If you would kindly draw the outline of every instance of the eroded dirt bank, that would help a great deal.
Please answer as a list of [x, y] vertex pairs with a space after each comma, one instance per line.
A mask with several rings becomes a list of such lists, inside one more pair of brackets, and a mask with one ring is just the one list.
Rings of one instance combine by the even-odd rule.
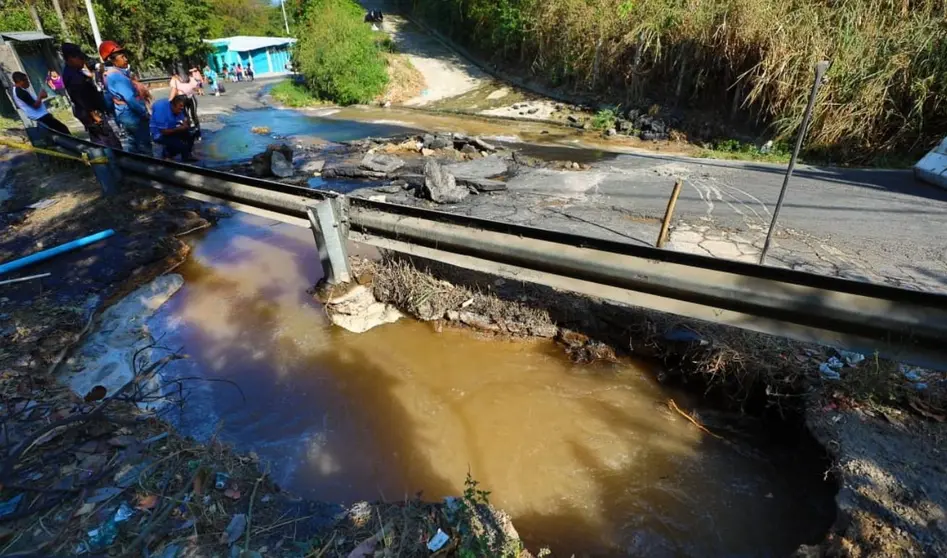
[[[800, 547], [798, 556], [942, 556], [947, 552], [947, 505], [942, 448], [947, 430], [944, 423], [945, 378], [943, 373], [907, 368], [875, 357], [864, 358], [819, 347], [579, 297], [536, 286], [458, 269], [430, 261], [390, 256], [379, 262], [361, 259], [355, 262], [360, 288], [370, 289], [378, 303], [391, 305], [416, 318], [431, 322], [435, 328], [466, 327], [491, 335], [555, 337], [575, 362], [590, 362], [628, 353], [656, 360], [663, 365], [660, 381], [684, 385], [705, 394], [719, 405], [768, 420], [774, 436], [812, 436], [832, 458], [824, 473], [838, 481], [837, 517], [821, 545]], [[840, 379], [831, 381], [819, 368], [828, 361]], [[318, 296], [332, 298], [340, 293], [322, 289]], [[716, 436], [713, 424], [707, 424], [706, 435]], [[330, 316], [338, 312], [329, 304]]]

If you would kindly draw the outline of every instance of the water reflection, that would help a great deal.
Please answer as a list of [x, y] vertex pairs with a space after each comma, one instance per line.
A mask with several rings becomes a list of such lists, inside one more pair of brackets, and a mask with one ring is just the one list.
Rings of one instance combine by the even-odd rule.
[[574, 367], [552, 343], [498, 341], [451, 329], [437, 334], [427, 325], [407, 320], [357, 336], [328, 326], [320, 307], [304, 292], [319, 276], [310, 232], [244, 216], [227, 220], [197, 243], [191, 260], [180, 269], [188, 283], [151, 322], [166, 346], [182, 346], [192, 357], [169, 372], [237, 381], [247, 398], [245, 405], [237, 391], [219, 383], [199, 386], [179, 419], [184, 429], [201, 437], [212, 435], [221, 421], [219, 436], [270, 461], [274, 476], [295, 492], [314, 498], [348, 502], [361, 499], [401, 499], [421, 491], [431, 499], [459, 493], [468, 470], [492, 492], [491, 500], [510, 513], [532, 549], [546, 544], [564, 556], [572, 552], [611, 555], [761, 556], [787, 554], [799, 543], [816, 540], [825, 521], [817, 513], [825, 500], [817, 479], [788, 466], [749, 458], [705, 437], [664, 405], [670, 395], [633, 364]]

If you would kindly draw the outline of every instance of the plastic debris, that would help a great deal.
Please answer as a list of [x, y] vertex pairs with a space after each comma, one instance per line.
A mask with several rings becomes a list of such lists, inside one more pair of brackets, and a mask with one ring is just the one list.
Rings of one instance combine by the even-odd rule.
[[676, 326], [664, 333], [664, 339], [668, 341], [689, 343], [694, 342], [700, 343], [701, 345], [708, 344], [697, 332], [689, 328], [680, 326]]
[[6, 501], [0, 502], [0, 518], [2, 518], [12, 514], [16, 511], [16, 509], [23, 498], [23, 494], [19, 494]]
[[829, 380], [836, 380], [836, 381], [841, 379], [839, 372], [831, 367], [828, 363], [822, 363], [819, 368], [819, 370], [823, 378]]
[[224, 490], [227, 486], [228, 482], [230, 478], [229, 474], [222, 472], [218, 472], [215, 476], [215, 488], [219, 490]]
[[427, 547], [431, 552], [435, 552], [443, 548], [445, 544], [449, 541], [449, 536], [440, 529], [436, 533], [430, 540], [427, 545]]
[[840, 350], [839, 353], [841, 357], [845, 362], [848, 366], [853, 367], [864, 361], [866, 357], [863, 354], [855, 352]]
[[113, 519], [116, 523], [120, 523], [126, 521], [134, 515], [134, 510], [123, 501], [114, 514]]
[[104, 549], [113, 544], [117, 537], [118, 533], [118, 526], [112, 517], [100, 527], [92, 530], [87, 533], [89, 539], [88, 544], [90, 551], [96, 551]]
[[221, 536], [221, 544], [233, 545], [243, 534], [247, 525], [247, 519], [245, 514], [235, 514], [232, 518], [225, 531]]

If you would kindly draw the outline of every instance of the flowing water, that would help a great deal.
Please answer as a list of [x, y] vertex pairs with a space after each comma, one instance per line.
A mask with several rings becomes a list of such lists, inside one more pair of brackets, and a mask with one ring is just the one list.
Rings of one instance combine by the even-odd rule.
[[798, 544], [817, 542], [831, 522], [831, 493], [810, 450], [790, 445], [727, 443], [710, 438], [666, 405], [670, 397], [686, 408], [695, 402], [654, 382], [653, 371], [636, 361], [574, 366], [551, 341], [502, 341], [451, 328], [438, 333], [430, 325], [406, 320], [358, 335], [330, 326], [321, 307], [306, 292], [321, 275], [310, 231], [241, 214], [225, 220], [195, 241], [192, 256], [180, 269], [187, 283], [153, 318], [150, 325], [165, 347], [181, 347], [191, 358], [166, 371], [171, 376], [226, 380], [195, 384], [183, 412], [172, 417], [184, 431], [204, 439], [216, 433], [242, 450], [257, 452], [283, 487], [309, 498], [349, 503], [361, 500], [398, 500], [422, 492], [430, 500], [461, 493], [468, 472], [491, 492], [491, 502], [508, 512], [531, 550], [549, 546], [557, 555], [712, 556], [787, 556]]

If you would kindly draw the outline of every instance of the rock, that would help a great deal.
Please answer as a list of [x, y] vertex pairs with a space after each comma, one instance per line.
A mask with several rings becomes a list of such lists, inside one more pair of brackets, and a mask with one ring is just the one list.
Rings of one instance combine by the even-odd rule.
[[324, 169], [321, 175], [325, 178], [357, 178], [380, 179], [387, 178], [388, 174], [383, 172], [373, 171], [350, 165], [341, 165]]
[[616, 131], [620, 133], [625, 133], [633, 129], [632, 123], [627, 120], [621, 119], [616, 120]]
[[639, 136], [641, 140], [648, 141], [663, 141], [668, 140], [669, 137], [668, 134], [657, 133], [648, 131], [642, 132]]
[[270, 144], [264, 152], [254, 155], [251, 161], [251, 168], [255, 175], [262, 177], [267, 177], [275, 175], [273, 168], [273, 153], [280, 153], [284, 161], [277, 163], [280, 172], [285, 172], [285, 162], [289, 164], [290, 169], [292, 168], [293, 152], [293, 148], [286, 144]]
[[606, 132], [606, 136], [611, 137], [617, 135], [617, 130], [614, 128], [609, 128]]
[[470, 144], [466, 144], [460, 149], [461, 153], [472, 156], [476, 156], [479, 157], [479, 153], [478, 149], [474, 146]]
[[501, 181], [483, 178], [465, 178], [455, 177], [457, 184], [469, 188], [473, 188], [476, 193], [503, 191], [508, 189], [507, 183]]
[[469, 194], [467, 188], [458, 186], [454, 176], [433, 159], [428, 159], [425, 164], [424, 171], [424, 186], [423, 190], [426, 197], [436, 203], [457, 203], [464, 200]]
[[453, 146], [453, 139], [449, 136], [439, 134], [437, 135], [426, 134], [423, 138], [424, 147], [432, 150], [441, 149]]
[[434, 155], [434, 150], [427, 148], [422, 148], [421, 151], [422, 156], [426, 157], [430, 157]]
[[332, 323], [354, 333], [362, 333], [380, 325], [395, 322], [403, 316], [395, 307], [377, 301], [371, 289], [364, 285], [357, 285], [341, 295], [330, 298], [326, 303], [326, 309]]
[[274, 176], [281, 178], [288, 178], [293, 176], [294, 171], [291, 159], [288, 160], [280, 151], [273, 151], [271, 158], [271, 171]]
[[567, 118], [568, 121], [573, 124], [576, 124], [580, 122], [580, 120], [577, 116], [570, 114]]
[[540, 108], [533, 107], [535, 108], [529, 108], [531, 109], [527, 110], [527, 114], [534, 114], [538, 113], [539, 109]]
[[574, 170], [580, 170], [581, 166], [578, 162], [572, 162], [571, 164], [571, 168]]
[[363, 158], [360, 164], [364, 168], [373, 171], [385, 173], [391, 173], [403, 167], [405, 163], [402, 159], [391, 155], [367, 153]]
[[498, 149], [493, 145], [485, 141], [478, 137], [473, 138], [472, 142], [479, 150], [483, 151], [494, 152]]
[[325, 160], [311, 160], [306, 162], [300, 167], [300, 171], [305, 174], [317, 175], [322, 172], [325, 166]]
[[403, 174], [398, 176], [399, 181], [405, 182], [405, 186], [402, 186], [406, 189], [423, 188], [425, 180], [424, 174]]
[[396, 194], [402, 191], [404, 182], [402, 181], [398, 184], [394, 183], [394, 182], [386, 186], [382, 186], [375, 189], [377, 191], [384, 194]]
[[625, 115], [627, 120], [633, 122], [637, 121], [641, 115], [641, 111], [638, 109], [629, 109]]

